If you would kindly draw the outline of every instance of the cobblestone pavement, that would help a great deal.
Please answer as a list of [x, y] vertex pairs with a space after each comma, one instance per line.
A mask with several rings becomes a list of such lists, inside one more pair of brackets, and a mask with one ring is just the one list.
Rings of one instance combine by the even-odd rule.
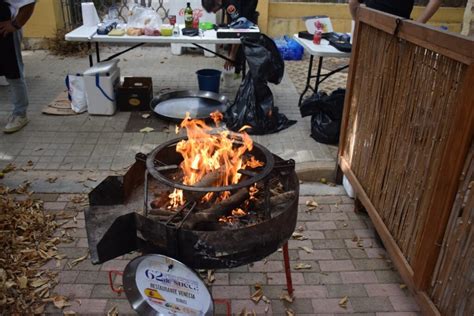
[[[105, 171], [118, 170], [132, 164], [136, 152], [141, 151], [146, 153], [162, 142], [174, 137], [174, 124], [148, 134], [125, 131], [131, 112], [119, 112], [112, 117], [90, 116], [86, 114], [74, 116], [50, 116], [41, 114], [42, 108], [51, 102], [64, 88], [64, 79], [67, 73], [79, 73], [88, 68], [88, 58], [64, 58], [50, 55], [45, 51], [24, 51], [24, 57], [30, 99], [29, 116], [31, 122], [20, 132], [10, 135], [0, 135], [0, 167], [12, 162], [19, 165], [30, 161], [31, 168], [36, 171], [78, 171], [90, 169]], [[280, 85], [270, 85], [274, 95], [275, 103], [285, 115], [292, 119], [299, 120], [297, 124], [277, 134], [253, 137], [255, 141], [260, 143], [284, 158], [294, 158], [300, 167], [313, 172], [319, 169], [334, 170], [336, 147], [319, 144], [310, 137], [310, 118], [301, 118], [297, 106], [298, 94], [288, 74], [294, 68], [289, 64], [288, 71]], [[199, 54], [188, 54], [180, 56], [172, 56], [168, 47], [143, 47], [120, 57], [121, 76], [149, 76], [153, 78], [155, 95], [164, 89], [178, 90], [197, 89], [197, 81], [195, 71], [202, 68], [222, 68], [222, 60], [215, 58], [206, 58]], [[4, 125], [10, 113], [8, 87], [0, 87], [0, 125]], [[239, 82], [232, 87], [221, 89], [230, 99], [234, 98]], [[104, 48], [102, 52], [105, 57], [115, 52], [118, 48]], [[307, 61], [300, 62], [304, 69]], [[145, 119], [142, 127], [148, 126]], [[316, 175], [313, 180], [320, 179]]]
[[[77, 222], [68, 224], [70, 234], [74, 237], [74, 242], [60, 245], [61, 252], [68, 256], [58, 265], [52, 260], [43, 269], [58, 270], [60, 284], [51, 292], [68, 296], [73, 304], [64, 310], [72, 310], [82, 315], [103, 315], [116, 305], [121, 315], [134, 314], [124, 296], [118, 296], [108, 288], [108, 270], [122, 270], [136, 254], [129, 254], [101, 265], [93, 265], [87, 259], [72, 268], [69, 263], [86, 254], [88, 250], [83, 209], [86, 205], [72, 202], [77, 194], [86, 193], [108, 175], [122, 172], [132, 162], [136, 151], [148, 152], [163, 141], [174, 138], [174, 134], [160, 130], [148, 134], [124, 132], [131, 113], [118, 113], [112, 117], [89, 116], [85, 114], [72, 117], [54, 117], [41, 114], [41, 109], [63, 90], [63, 82], [65, 74], [79, 72], [88, 66], [85, 58], [58, 58], [41, 51], [26, 51], [25, 57], [31, 104], [29, 111], [31, 122], [23, 131], [12, 135], [0, 135], [0, 167], [12, 162], [22, 168], [7, 175], [1, 182], [12, 187], [26, 180], [31, 181], [35, 196], [43, 201], [48, 212], [77, 215]], [[231, 300], [233, 314], [239, 314], [244, 308], [262, 315], [267, 307], [267, 315], [284, 315], [288, 307], [298, 315], [334, 315], [345, 313], [363, 315], [416, 315], [419, 309], [408, 291], [400, 287], [401, 281], [377, 238], [367, 216], [353, 213], [353, 201], [346, 197], [342, 188], [316, 184], [302, 183], [298, 223], [308, 240], [291, 240], [289, 244], [296, 300], [290, 305], [278, 299], [285, 288], [282, 254], [278, 251], [263, 261], [233, 269], [215, 271], [216, 279], [211, 288], [214, 297]], [[318, 144], [309, 137], [309, 119], [301, 119], [296, 105], [298, 93], [290, 78], [298, 77], [299, 71], [307, 69], [307, 61], [287, 65], [288, 73], [279, 86], [272, 86], [276, 103], [287, 116], [299, 120], [296, 126], [274, 135], [255, 137], [256, 141], [285, 158], [294, 158], [300, 166], [318, 167], [322, 164], [334, 168], [334, 148]], [[199, 55], [169, 56], [169, 48], [141, 48], [121, 58], [122, 76], [144, 75], [153, 77], [156, 93], [164, 88], [188, 89], [196, 87], [195, 70], [207, 67], [221, 67], [221, 61], [211, 58], [204, 58]], [[8, 89], [0, 86], [0, 124], [4, 124], [10, 112], [7, 106]], [[257, 282], [262, 284], [265, 295], [272, 301], [268, 306], [263, 301], [256, 305], [249, 299]], [[306, 212], [305, 201], [313, 197], [319, 205], [318, 209], [310, 213]], [[296, 263], [306, 263], [312, 266], [307, 270], [295, 270]], [[47, 309], [48, 314], [63, 314], [51, 305]], [[345, 309], [338, 304], [346, 295], [348, 299]], [[235, 95], [235, 88], [222, 90], [229, 96]], [[217, 315], [224, 315], [224, 308], [218, 304]], [[307, 247], [314, 251], [309, 253], [300, 247]], [[174, 130], [173, 124], [168, 124], [168, 130]], [[51, 184], [47, 179], [58, 177]], [[119, 276], [114, 282], [121, 283]], [[105, 51], [106, 56], [114, 50]]]
[[[214, 298], [230, 299], [234, 315], [238, 315], [245, 307], [248, 312], [254, 311], [259, 315], [264, 315], [267, 308], [267, 315], [285, 315], [286, 309], [291, 309], [298, 315], [336, 315], [340, 314], [400, 316], [416, 315], [419, 310], [410, 293], [400, 286], [402, 282], [375, 234], [371, 223], [367, 215], [354, 213], [352, 200], [345, 196], [342, 187], [331, 187], [326, 185], [303, 183], [301, 187], [301, 192], [297, 227], [301, 229], [307, 240], [289, 240], [289, 250], [295, 294], [294, 303], [286, 303], [279, 299], [286, 286], [281, 252], [277, 252], [262, 261], [232, 269], [215, 271], [215, 281], [209, 286]], [[119, 296], [111, 291], [108, 284], [108, 271], [113, 270], [123, 271], [128, 262], [137, 255], [132, 253], [99, 265], [92, 265], [88, 259], [73, 267], [68, 266], [73, 260], [85, 255], [88, 249], [83, 211], [84, 203], [78, 204], [70, 201], [78, 195], [68, 194], [36, 194], [35, 197], [45, 201], [44, 206], [50, 212], [65, 215], [76, 215], [77, 223], [67, 223], [69, 234], [75, 238], [72, 243], [59, 245], [61, 253], [67, 255], [67, 259], [61, 260], [59, 267], [54, 260], [42, 268], [59, 271], [60, 284], [51, 292], [69, 297], [72, 305], [64, 310], [72, 310], [79, 314], [103, 315], [116, 305], [121, 315], [134, 315], [124, 295]], [[250, 299], [256, 283], [262, 284], [265, 296], [271, 301], [268, 306], [262, 301], [255, 305]], [[305, 201], [313, 199], [320, 205], [315, 211], [307, 212]], [[310, 269], [296, 271], [295, 267], [299, 262], [311, 265]], [[59, 310], [50, 304], [46, 310], [48, 314], [60, 314]], [[216, 315], [225, 315], [224, 306], [216, 304]], [[347, 295], [347, 303], [345, 309], [338, 304]], [[122, 281], [120, 277], [116, 277], [114, 282], [117, 287]], [[313, 252], [309, 253], [301, 247], [309, 247]]]

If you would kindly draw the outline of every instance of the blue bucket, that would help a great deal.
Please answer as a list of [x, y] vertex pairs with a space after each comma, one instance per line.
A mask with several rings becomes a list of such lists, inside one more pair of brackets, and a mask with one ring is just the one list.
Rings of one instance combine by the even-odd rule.
[[219, 93], [220, 81], [221, 75], [221, 71], [213, 69], [201, 69], [196, 72], [198, 78], [199, 90], [205, 91], [209, 91], [217, 93]]

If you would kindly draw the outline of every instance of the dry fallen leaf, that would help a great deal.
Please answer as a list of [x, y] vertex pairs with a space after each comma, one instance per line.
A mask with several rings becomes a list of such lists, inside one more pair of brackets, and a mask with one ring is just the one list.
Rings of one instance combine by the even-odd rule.
[[314, 250], [308, 247], [304, 246], [303, 246], [298, 247], [302, 249], [306, 252], [309, 253], [313, 253], [314, 251]]
[[296, 230], [297, 232], [301, 232], [304, 231], [304, 227], [301, 225], [299, 226], [298, 226]]
[[33, 313], [36, 315], [42, 315], [44, 314], [45, 304], [42, 304], [40, 305], [33, 310]]
[[76, 259], [75, 259], [69, 263], [68, 264], [70, 268], [74, 267], [74, 266], [88, 258], [89, 253], [86, 253], [85, 255]]
[[28, 287], [27, 286], [28, 278], [26, 276], [22, 276], [17, 278], [18, 280], [18, 284], [20, 288], [20, 289], [24, 289]]
[[406, 284], [401, 284], [399, 285], [400, 289], [404, 289], [408, 287], [407, 286]]
[[63, 315], [68, 316], [75, 316], [76, 314], [77, 313], [71, 310], [67, 311], [65, 311], [64, 310]]
[[250, 311], [246, 311], [248, 310], [244, 307], [240, 313], [239, 312], [239, 316], [255, 316], [257, 315], [254, 310]]
[[107, 313], [107, 316], [119, 316], [119, 314], [117, 306], [113, 306]]
[[150, 114], [146, 113], [148, 114], [144, 114], [141, 116], [143, 119], [147, 119], [152, 115]]
[[47, 279], [37, 279], [33, 281], [30, 284], [32, 287], [37, 288], [42, 286], [49, 282], [49, 280]]
[[51, 183], [55, 183], [57, 181], [58, 177], [49, 177], [47, 180], [47, 182]]
[[298, 263], [294, 268], [295, 270], [310, 269], [312, 268], [311, 264], [302, 263]]
[[209, 283], [213, 283], [215, 280], [214, 270], [207, 270], [207, 280]]
[[339, 306], [343, 308], [347, 308], [348, 297], [346, 296], [344, 297], [340, 300], [338, 304], [339, 304]]
[[295, 314], [293, 310], [288, 308], [287, 310], [286, 308], [286, 316], [295, 316]]
[[89, 177], [86, 179], [93, 182], [97, 182], [97, 179], [94, 177]]
[[316, 201], [312, 200], [308, 200], [307, 202], [306, 200], [306, 206], [308, 206], [308, 208], [316, 208], [318, 207], [318, 203]]
[[142, 129], [138, 132], [143, 133], [149, 133], [155, 130], [153, 129], [155, 128], [148, 127], [146, 127]]
[[256, 291], [252, 294], [251, 299], [256, 305], [260, 300], [261, 300], [264, 295], [262, 286], [261, 285], [257, 283], [254, 287]]
[[282, 292], [280, 296], [280, 300], [281, 300], [285, 301], [289, 303], [293, 303], [293, 297], [292, 297], [286, 292]]
[[67, 298], [63, 296], [57, 295], [59, 296], [54, 297], [53, 299], [53, 303], [55, 307], [59, 309], [63, 309], [64, 307], [71, 306], [71, 304], [67, 302]]
[[298, 232], [294, 232], [292, 235], [292, 238], [296, 240], [306, 240], [309, 238], [305, 236], [304, 235]]

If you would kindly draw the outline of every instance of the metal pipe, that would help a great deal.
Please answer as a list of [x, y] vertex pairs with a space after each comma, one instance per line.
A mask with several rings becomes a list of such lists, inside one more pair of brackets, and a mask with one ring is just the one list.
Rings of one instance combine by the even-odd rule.
[[283, 246], [283, 251], [284, 261], [286, 280], [287, 286], [287, 290], [290, 297], [293, 297], [293, 293], [294, 291], [292, 281], [291, 271], [290, 264], [288, 248], [288, 242], [286, 242]]

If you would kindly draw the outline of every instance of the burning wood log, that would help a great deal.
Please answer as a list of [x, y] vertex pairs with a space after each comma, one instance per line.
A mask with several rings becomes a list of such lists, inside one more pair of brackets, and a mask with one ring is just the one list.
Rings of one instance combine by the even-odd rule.
[[[221, 168], [220, 169], [214, 170], [210, 172], [201, 178], [202, 179], [193, 185], [195, 187], [210, 187], [214, 185], [221, 178], [224, 171], [224, 170], [225, 169]], [[184, 197], [186, 201], [190, 202], [191, 201], [198, 201], [204, 197], [207, 193], [208, 192], [199, 192], [185, 191], [184, 193]]]
[[183, 225], [184, 228], [189, 229], [193, 229], [196, 224], [203, 222], [216, 222], [221, 216], [225, 216], [228, 212], [240, 206], [243, 202], [249, 198], [249, 193], [247, 188], [242, 188], [228, 198], [206, 209], [199, 211], [198, 213], [192, 214], [189, 217]]
[[150, 202], [150, 207], [153, 209], [159, 209], [165, 207], [166, 207], [169, 202], [169, 193], [170, 192], [166, 191], [158, 194], [155, 198], [155, 199]]

